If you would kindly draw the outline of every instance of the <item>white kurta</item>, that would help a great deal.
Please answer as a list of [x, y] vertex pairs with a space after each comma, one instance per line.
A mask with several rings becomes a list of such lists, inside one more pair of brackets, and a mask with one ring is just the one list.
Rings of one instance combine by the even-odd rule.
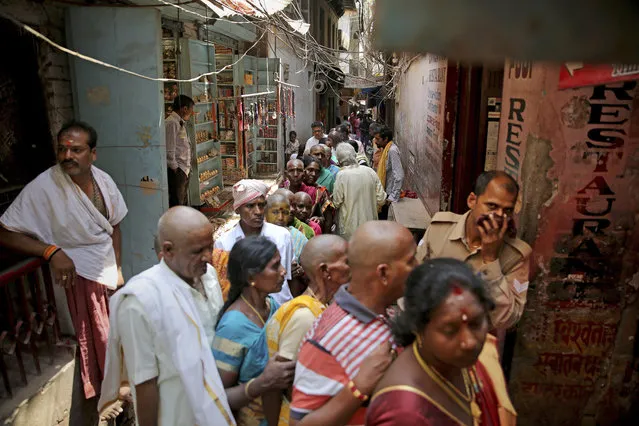
[[196, 424], [207, 425], [235, 425], [221, 379], [217, 370], [205, 330], [192, 295], [192, 288], [176, 275], [163, 261], [134, 277], [110, 299], [111, 323], [105, 366], [105, 373], [99, 405], [101, 411], [116, 397], [121, 383], [127, 381], [131, 384], [134, 400], [138, 406], [135, 386], [157, 377], [160, 397], [159, 426]]
[[354, 165], [342, 168], [337, 174], [334, 186], [333, 203], [338, 210], [338, 234], [348, 240], [358, 227], [364, 223], [378, 219], [377, 208], [385, 202], [386, 194], [380, 181], [374, 170], [365, 166]]
[[[286, 269], [286, 280], [292, 280], [291, 272], [293, 257], [293, 246], [291, 236], [287, 228], [281, 227], [264, 221], [260, 236], [264, 236], [276, 244], [281, 257], [281, 265]], [[235, 227], [223, 234], [220, 238], [215, 241], [215, 248], [230, 252], [237, 241], [246, 237], [239, 223]], [[280, 293], [270, 294], [280, 305], [292, 299], [292, 295], [287, 282], [285, 282]]]
[[54, 244], [61, 248], [73, 260], [77, 273], [84, 278], [107, 286], [112, 289], [116, 288], [118, 276], [116, 260], [111, 236], [114, 226], [120, 223], [128, 212], [125, 202], [113, 179], [106, 173], [92, 165], [91, 171], [102, 194], [109, 217], [107, 219], [100, 213], [87, 196], [57, 164], [40, 174], [24, 188], [0, 219], [0, 224], [8, 230], [29, 235], [47, 244]]

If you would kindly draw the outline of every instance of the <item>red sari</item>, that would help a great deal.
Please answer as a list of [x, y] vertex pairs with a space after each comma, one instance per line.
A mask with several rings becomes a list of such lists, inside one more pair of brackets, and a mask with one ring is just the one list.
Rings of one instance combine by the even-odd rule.
[[[468, 426], [453, 416], [439, 404], [422, 391], [411, 386], [398, 385], [385, 388], [379, 391], [374, 395], [367, 412], [366, 425], [378, 426]], [[483, 349], [475, 365], [475, 369], [480, 388], [476, 396], [476, 401], [481, 411], [481, 426], [515, 426], [517, 414], [510, 400], [499, 360], [497, 348], [497, 339], [489, 334], [486, 339]]]
[[[460, 420], [421, 390], [411, 386], [403, 385], [398, 385], [385, 388], [376, 393], [367, 411], [366, 426], [470, 426]], [[499, 416], [498, 403], [493, 383], [484, 366], [478, 361], [475, 367], [481, 386], [481, 390], [476, 396], [476, 401], [481, 410], [480, 426], [502, 426]]]

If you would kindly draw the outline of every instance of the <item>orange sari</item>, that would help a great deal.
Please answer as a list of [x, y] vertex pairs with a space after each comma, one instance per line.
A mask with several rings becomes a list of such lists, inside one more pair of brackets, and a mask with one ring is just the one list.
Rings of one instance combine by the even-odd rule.
[[229, 254], [231, 253], [220, 249], [214, 249], [212, 255], [212, 265], [216, 270], [221, 289], [222, 290], [223, 300], [226, 302], [230, 288], [230, 282], [227, 278]]

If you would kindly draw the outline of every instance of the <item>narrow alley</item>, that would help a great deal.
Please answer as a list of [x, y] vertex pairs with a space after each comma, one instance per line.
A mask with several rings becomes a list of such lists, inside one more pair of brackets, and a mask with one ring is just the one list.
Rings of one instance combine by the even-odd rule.
[[630, 0], [575, 2], [387, 0], [0, 0], [0, 30], [5, 56], [0, 69], [0, 420], [12, 426], [182, 425], [297, 426], [311, 425], [622, 426], [639, 424], [639, 39], [634, 32], [639, 13]]

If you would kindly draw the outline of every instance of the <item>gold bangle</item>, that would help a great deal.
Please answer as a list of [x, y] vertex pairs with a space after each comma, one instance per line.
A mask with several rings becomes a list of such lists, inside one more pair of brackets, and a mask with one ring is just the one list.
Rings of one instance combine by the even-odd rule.
[[253, 378], [246, 383], [244, 389], [245, 396], [250, 400], [255, 399], [249, 393], [249, 387], [253, 382], [256, 379], [254, 378]]

